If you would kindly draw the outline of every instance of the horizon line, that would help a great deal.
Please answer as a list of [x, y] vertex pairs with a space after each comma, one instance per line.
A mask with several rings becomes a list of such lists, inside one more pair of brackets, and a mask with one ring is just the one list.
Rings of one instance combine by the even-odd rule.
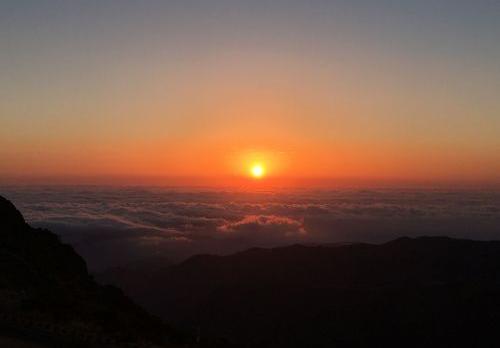
[[434, 179], [412, 178], [384, 177], [302, 177], [282, 176], [268, 177], [261, 179], [256, 179], [243, 176], [195, 176], [143, 175], [5, 175], [0, 175], [0, 186], [97, 186], [148, 186], [152, 187], [231, 188], [241, 187], [246, 188], [316, 188], [320, 189], [347, 188], [425, 188], [429, 189], [436, 188], [467, 188], [500, 189], [500, 180], [450, 179]]

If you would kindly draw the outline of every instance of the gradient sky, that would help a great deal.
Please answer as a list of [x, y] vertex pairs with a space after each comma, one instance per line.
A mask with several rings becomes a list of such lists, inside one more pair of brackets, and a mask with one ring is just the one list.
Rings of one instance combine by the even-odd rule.
[[0, 2], [0, 176], [4, 178], [39, 177], [235, 177], [246, 174], [252, 161], [264, 162], [271, 178], [355, 178], [416, 181], [498, 183], [500, 175], [500, 2], [495, 0], [466, 1], [462, 0], [236, 1], [148, 1], [8, 1]]

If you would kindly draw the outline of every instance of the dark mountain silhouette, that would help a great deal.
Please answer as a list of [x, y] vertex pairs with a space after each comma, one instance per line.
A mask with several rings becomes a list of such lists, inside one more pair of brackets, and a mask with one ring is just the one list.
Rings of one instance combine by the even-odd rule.
[[498, 347], [500, 343], [500, 332], [497, 327], [500, 317], [500, 242], [485, 242], [453, 239], [442, 237], [423, 237], [414, 239], [403, 238], [381, 245], [358, 244], [335, 246], [294, 246], [271, 249], [254, 249], [228, 256], [195, 256], [180, 264], [166, 268], [144, 278], [149, 284], [135, 291], [135, 298], [147, 308], [166, 319], [200, 330], [201, 334], [223, 336], [245, 347]]
[[146, 258], [140, 259], [119, 267], [113, 267], [101, 272], [94, 274], [96, 281], [106, 284], [117, 284], [127, 295], [134, 296], [143, 293], [148, 289], [150, 285], [148, 280], [163, 269], [172, 265], [173, 263], [169, 258], [162, 256], [154, 256]]
[[[10, 342], [9, 345], [30, 346], [37, 344], [66, 347], [88, 346], [93, 347], [148, 347], [154, 345], [164, 347], [174, 347], [188, 339], [166, 325], [159, 319], [147, 313], [128, 298], [116, 287], [98, 285], [88, 273], [84, 260], [68, 245], [62, 244], [56, 235], [47, 230], [31, 228], [12, 204], [0, 196], [0, 342]], [[22, 343], [21, 338], [26, 338], [34, 343]]]

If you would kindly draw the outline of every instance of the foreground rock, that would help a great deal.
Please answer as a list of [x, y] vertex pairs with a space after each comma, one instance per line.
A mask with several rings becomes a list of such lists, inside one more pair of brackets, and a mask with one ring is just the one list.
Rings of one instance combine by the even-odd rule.
[[66, 347], [88, 346], [93, 347], [145, 347], [156, 346], [171, 347], [186, 343], [188, 339], [136, 305], [116, 287], [98, 285], [89, 274], [84, 261], [69, 245], [62, 244], [56, 235], [46, 230], [31, 228], [12, 204], [0, 196], [0, 311], [0, 330], [1, 342], [15, 342], [20, 346], [33, 346], [44, 345]]

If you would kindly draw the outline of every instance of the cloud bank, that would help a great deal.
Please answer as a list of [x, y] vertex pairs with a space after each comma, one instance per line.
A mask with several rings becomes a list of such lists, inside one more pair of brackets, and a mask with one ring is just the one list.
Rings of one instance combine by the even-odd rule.
[[50, 187], [2, 187], [0, 193], [14, 202], [31, 225], [48, 228], [59, 234], [63, 240], [72, 244], [87, 260], [91, 268], [100, 269], [129, 262], [133, 260], [158, 255], [167, 256], [176, 261], [197, 253], [228, 253], [256, 246], [269, 247], [297, 243], [382, 242], [404, 235], [447, 235], [455, 237], [478, 239], [500, 239], [500, 192], [482, 191], [400, 190], [353, 190], [270, 192], [253, 193], [206, 190], [171, 190], [150, 188]]

